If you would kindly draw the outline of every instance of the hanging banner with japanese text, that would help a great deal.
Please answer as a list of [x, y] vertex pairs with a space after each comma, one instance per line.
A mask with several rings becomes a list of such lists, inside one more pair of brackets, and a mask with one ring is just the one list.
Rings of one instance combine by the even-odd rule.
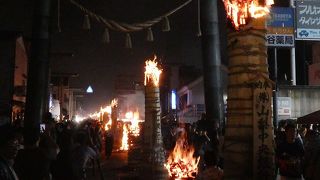
[[320, 1], [318, 0], [296, 0], [296, 38], [299, 40], [320, 40]]
[[278, 7], [272, 7], [270, 10], [270, 17], [267, 22], [267, 35], [266, 33], [267, 46], [278, 47], [293, 47], [294, 45], [294, 16], [293, 12], [294, 12], [292, 8]]
[[253, 86], [253, 159], [254, 179], [272, 179], [274, 175], [274, 142], [273, 125], [271, 117], [272, 113], [271, 105], [272, 95], [272, 81], [266, 78], [260, 78], [255, 81], [256, 86]]

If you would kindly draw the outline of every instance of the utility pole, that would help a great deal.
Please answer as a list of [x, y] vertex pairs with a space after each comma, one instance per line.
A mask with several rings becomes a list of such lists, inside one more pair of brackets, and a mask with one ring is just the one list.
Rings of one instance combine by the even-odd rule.
[[0, 126], [8, 124], [12, 123], [11, 122], [12, 106], [13, 102], [14, 82], [15, 61], [15, 57], [16, 41], [19, 34], [18, 32], [2, 31], [0, 31], [1, 35], [0, 36], [0, 50], [1, 48], [0, 55], [0, 99]]
[[217, 137], [219, 126], [223, 117], [223, 99], [221, 87], [221, 68], [220, 45], [219, 29], [218, 16], [218, 0], [201, 0], [200, 3], [201, 16], [200, 17], [201, 22], [202, 38], [202, 52], [203, 70], [205, 97], [206, 119], [210, 124], [209, 135], [211, 135], [215, 156], [215, 163], [217, 163], [218, 157], [218, 151], [219, 147], [218, 136]]
[[37, 139], [39, 137], [40, 129], [39, 125], [42, 120], [44, 120], [48, 101], [48, 90], [49, 68], [49, 34], [50, 12], [50, 0], [36, 0], [34, 3], [33, 32], [32, 33], [31, 56], [29, 60], [28, 66], [29, 68], [28, 72], [27, 93], [26, 104], [25, 119], [24, 123], [25, 131], [24, 138], [28, 141], [26, 142], [34, 143]]

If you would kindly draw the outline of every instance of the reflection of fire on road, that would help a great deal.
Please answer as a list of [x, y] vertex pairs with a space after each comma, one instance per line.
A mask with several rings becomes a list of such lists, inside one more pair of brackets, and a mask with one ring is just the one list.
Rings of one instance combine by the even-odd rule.
[[173, 151], [169, 156], [166, 163], [164, 165], [168, 172], [170, 177], [175, 179], [188, 178], [195, 178], [198, 172], [198, 165], [200, 158], [201, 157], [194, 157], [194, 151], [195, 151], [193, 146], [189, 146], [187, 142], [186, 135], [181, 135], [177, 141]]
[[123, 132], [121, 145], [120, 150], [126, 151], [129, 150], [128, 137], [128, 132], [129, 134], [126, 124], [123, 124]]

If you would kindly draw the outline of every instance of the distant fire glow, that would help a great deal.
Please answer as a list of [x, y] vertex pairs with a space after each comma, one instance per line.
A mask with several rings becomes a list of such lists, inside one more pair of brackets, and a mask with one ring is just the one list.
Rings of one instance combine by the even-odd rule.
[[118, 103], [118, 100], [117, 99], [113, 99], [111, 102], [111, 107], [114, 108], [112, 107], [117, 107]]
[[123, 133], [121, 145], [120, 150], [127, 151], [129, 149], [128, 138], [128, 132], [129, 134], [126, 124], [123, 124]]
[[186, 134], [182, 135], [181, 135], [177, 141], [173, 151], [169, 156], [167, 160], [167, 163], [165, 164], [164, 165], [168, 172], [170, 177], [176, 179], [182, 179], [195, 178], [198, 172], [198, 165], [200, 158], [201, 157], [194, 157], [194, 147], [188, 145], [187, 142]]
[[240, 26], [243, 25], [247, 24], [248, 19], [251, 18], [259, 18], [269, 14], [270, 10], [269, 9], [274, 2], [274, 0], [224, 0], [224, 2], [227, 13], [228, 18], [232, 20], [232, 22], [236, 29], [239, 29]]
[[147, 82], [152, 81], [156, 87], [160, 85], [159, 84], [160, 75], [162, 72], [162, 70], [158, 68], [158, 63], [156, 61], [157, 57], [155, 56], [153, 60], [147, 60], [145, 63], [145, 74], [144, 85], [148, 84], [147, 83]]
[[79, 115], [76, 115], [75, 117], [75, 121], [78, 123], [84, 120], [85, 118]]
[[104, 126], [105, 130], [106, 131], [107, 131], [111, 129], [112, 121], [110, 118], [106, 124], [105, 122], [105, 128]]
[[140, 134], [140, 128], [139, 123], [144, 121], [139, 119], [140, 116], [138, 111], [132, 112], [134, 111], [130, 111], [125, 113], [125, 117], [124, 119], [120, 119], [124, 122], [130, 122], [129, 127], [129, 131], [131, 135], [135, 136], [139, 136]]

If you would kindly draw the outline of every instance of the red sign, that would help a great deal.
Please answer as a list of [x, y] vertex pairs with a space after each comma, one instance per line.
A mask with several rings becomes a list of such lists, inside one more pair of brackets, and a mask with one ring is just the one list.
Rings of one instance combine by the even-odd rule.
[[309, 66], [309, 85], [320, 85], [320, 63], [315, 63], [310, 65]]

